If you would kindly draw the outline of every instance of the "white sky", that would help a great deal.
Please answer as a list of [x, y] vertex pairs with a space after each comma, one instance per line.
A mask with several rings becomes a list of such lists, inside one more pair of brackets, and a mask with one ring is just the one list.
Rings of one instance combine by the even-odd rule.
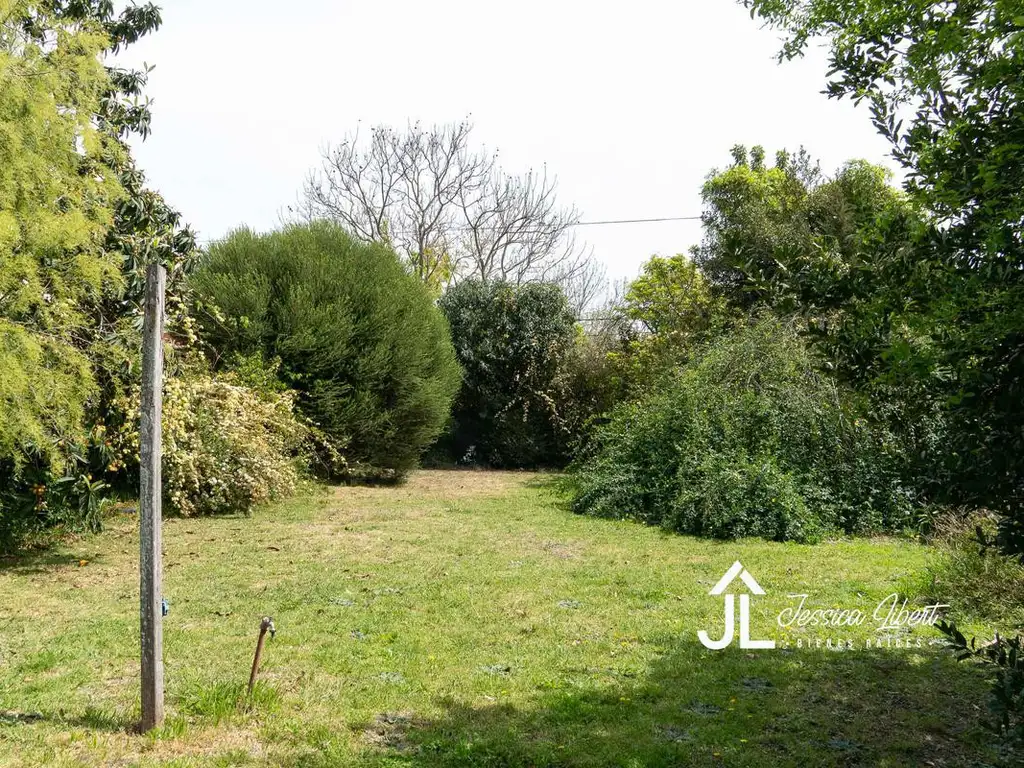
[[[191, 223], [205, 243], [244, 223], [260, 231], [277, 226], [281, 209], [294, 201], [307, 171], [317, 164], [321, 147], [363, 124], [456, 121], [470, 115], [478, 143], [498, 150], [507, 171], [544, 165], [559, 179], [559, 200], [577, 205], [586, 220], [699, 215], [699, 187], [710, 169], [727, 165], [732, 144], [763, 144], [770, 158], [778, 148], [806, 147], [829, 173], [845, 159], [860, 158], [891, 165], [884, 140], [875, 134], [866, 109], [824, 98], [824, 55], [779, 65], [772, 58], [779, 40], [732, 0], [634, 0], [628, 3], [520, 0], [514, 3], [393, 0], [162, 0], [164, 27], [119, 56], [122, 65], [152, 64], [153, 134], [145, 143], [136, 142], [136, 158], [152, 184]], [[700, 239], [699, 221], [580, 228], [578, 236], [590, 243], [612, 278], [631, 277], [649, 255], [682, 252]]]

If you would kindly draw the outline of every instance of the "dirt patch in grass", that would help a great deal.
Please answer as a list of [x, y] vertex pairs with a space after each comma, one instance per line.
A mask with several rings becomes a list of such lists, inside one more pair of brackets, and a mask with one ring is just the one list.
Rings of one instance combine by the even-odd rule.
[[531, 532], [519, 538], [525, 552], [539, 552], [557, 560], [571, 560], [576, 559], [583, 555], [586, 549], [581, 541], [549, 539]]
[[386, 500], [390, 503], [400, 502], [405, 499], [425, 500], [445, 500], [503, 496], [514, 490], [526, 487], [529, 482], [537, 477], [537, 473], [523, 472], [465, 469], [461, 470], [420, 470], [412, 472], [404, 483], [394, 486], [345, 486], [337, 488], [334, 496], [352, 500]]
[[583, 546], [575, 542], [544, 541], [539, 545], [543, 551], [556, 558], [561, 559], [573, 559], [579, 557], [583, 550]]
[[227, 727], [193, 729], [175, 738], [157, 740], [153, 747], [147, 749], [146, 754], [157, 761], [208, 759], [225, 753], [246, 754], [252, 757], [259, 757], [265, 750], [257, 733], [253, 730]]
[[407, 753], [415, 748], [408, 740], [408, 732], [418, 725], [423, 726], [423, 720], [418, 722], [411, 710], [392, 713], [382, 713], [377, 715], [374, 720], [363, 732], [363, 740], [370, 746], [384, 750], [392, 750], [399, 753]]

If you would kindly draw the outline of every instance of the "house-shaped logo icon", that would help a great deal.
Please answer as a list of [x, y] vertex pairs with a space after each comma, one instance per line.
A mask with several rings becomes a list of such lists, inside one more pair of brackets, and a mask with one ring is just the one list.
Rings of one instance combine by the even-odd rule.
[[709, 594], [715, 596], [723, 594], [728, 586], [738, 577], [743, 581], [752, 594], [759, 595], [767, 594], [749, 572], [745, 569], [740, 561], [736, 561], [726, 572], [716, 585], [710, 590]]
[[740, 631], [740, 647], [746, 649], [773, 649], [776, 643], [771, 640], [750, 640], [750, 595], [766, 595], [765, 591], [748, 571], [744, 567], [740, 561], [736, 561], [708, 593], [713, 596], [724, 595], [725, 603], [725, 629], [722, 637], [718, 640], [711, 640], [706, 631], [700, 630], [697, 635], [704, 646], [713, 650], [720, 650], [731, 644], [735, 633], [735, 594], [726, 591], [738, 577], [747, 588], [750, 594], [744, 592], [739, 595]]

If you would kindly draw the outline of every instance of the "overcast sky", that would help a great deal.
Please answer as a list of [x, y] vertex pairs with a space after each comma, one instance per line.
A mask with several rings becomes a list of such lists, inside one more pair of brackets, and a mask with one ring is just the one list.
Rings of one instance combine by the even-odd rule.
[[[776, 149], [805, 146], [829, 172], [848, 158], [890, 163], [885, 142], [874, 133], [866, 110], [824, 98], [824, 56], [817, 53], [797, 63], [775, 64], [778, 34], [760, 27], [732, 0], [634, 0], [628, 3], [519, 0], [514, 3], [375, 0], [162, 0], [164, 26], [119, 57], [122, 64], [154, 64], [148, 93], [154, 100], [153, 135], [136, 146], [137, 161], [152, 183], [207, 242], [243, 224], [262, 231], [278, 225], [280, 211], [293, 201], [307, 171], [317, 164], [321, 147], [363, 124], [456, 121], [470, 115], [477, 143], [498, 150], [509, 172], [545, 165], [559, 180], [559, 200], [577, 205], [586, 220], [699, 215], [701, 182], [712, 168], [726, 166], [733, 144], [764, 144], [770, 158]], [[580, 228], [613, 278], [631, 277], [649, 255], [682, 252], [700, 239], [699, 221]]]

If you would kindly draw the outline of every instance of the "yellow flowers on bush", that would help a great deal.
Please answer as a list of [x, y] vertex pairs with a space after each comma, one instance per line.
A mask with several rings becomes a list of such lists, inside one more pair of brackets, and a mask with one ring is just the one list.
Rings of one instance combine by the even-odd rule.
[[208, 377], [167, 382], [164, 401], [164, 444], [163, 466], [165, 491], [173, 507], [183, 515], [234, 513], [249, 513], [253, 506], [294, 493], [300, 465], [296, 457], [307, 431], [294, 414], [291, 393], [257, 394], [248, 388]]
[[[294, 492], [304, 462], [300, 456], [304, 443], [310, 436], [310, 429], [295, 415], [292, 392], [259, 392], [234, 382], [204, 375], [166, 380], [163, 402], [163, 480], [165, 495], [173, 510], [185, 516], [236, 513], [248, 514], [256, 505], [287, 496]], [[125, 453], [138, 453], [138, 421], [119, 436]], [[138, 413], [136, 392], [130, 412]]]

